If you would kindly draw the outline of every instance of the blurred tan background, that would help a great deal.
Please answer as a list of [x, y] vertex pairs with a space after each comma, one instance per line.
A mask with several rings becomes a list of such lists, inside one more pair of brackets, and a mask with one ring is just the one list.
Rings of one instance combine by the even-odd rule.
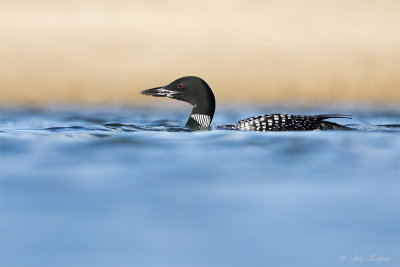
[[138, 94], [140, 90], [166, 84], [181, 76], [194, 75], [204, 78], [212, 88], [219, 102], [237, 100], [266, 102], [301, 101], [313, 103], [317, 101], [332, 103], [347, 101], [382, 103], [400, 102], [400, 0], [274, 0], [266, 1], [250, 0], [226, 1], [154, 0], [132, 1], [119, 0], [109, 1], [80, 0], [0, 0], [0, 104], [19, 103], [38, 104], [56, 101], [94, 103], [155, 103], [159, 100]]

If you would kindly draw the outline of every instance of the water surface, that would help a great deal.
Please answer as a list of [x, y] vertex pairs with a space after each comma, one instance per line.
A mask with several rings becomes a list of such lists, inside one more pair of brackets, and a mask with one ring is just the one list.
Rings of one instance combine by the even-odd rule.
[[[250, 132], [214, 129], [194, 132], [182, 127], [186, 121], [187, 110], [162, 108], [154, 109], [119, 107], [65, 107], [40, 108], [2, 108], [0, 115], [0, 266], [289, 266], [340, 266], [352, 264], [399, 266], [400, 236], [400, 110], [395, 108], [339, 108], [344, 114], [353, 114], [353, 120], [337, 119], [333, 120], [354, 127], [356, 131], [266, 132]], [[213, 125], [228, 124], [249, 116], [278, 112], [297, 114], [337, 113], [338, 109], [324, 107], [309, 109], [281, 107], [272, 108], [226, 107], [218, 107]], [[384, 260], [375, 261], [373, 255]]]

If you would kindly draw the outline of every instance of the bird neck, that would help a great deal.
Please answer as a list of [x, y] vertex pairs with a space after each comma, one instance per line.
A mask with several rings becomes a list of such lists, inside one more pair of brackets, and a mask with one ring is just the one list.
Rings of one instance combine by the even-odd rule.
[[215, 109], [215, 101], [213, 97], [212, 98], [202, 102], [201, 104], [196, 104], [194, 105], [191, 113], [186, 124], [186, 126], [190, 127], [191, 128], [209, 128], [210, 125], [213, 118], [214, 113]]

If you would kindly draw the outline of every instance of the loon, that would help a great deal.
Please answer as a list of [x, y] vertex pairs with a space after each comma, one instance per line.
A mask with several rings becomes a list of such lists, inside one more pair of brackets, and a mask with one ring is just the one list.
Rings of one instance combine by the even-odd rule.
[[[193, 76], [186, 76], [178, 79], [165, 86], [158, 87], [142, 91], [141, 94], [159, 97], [166, 97], [186, 102], [192, 105], [193, 109], [186, 123], [186, 126], [193, 129], [205, 129], [209, 128], [214, 115], [215, 107], [215, 97], [209, 85], [201, 78]], [[332, 118], [350, 118], [349, 115], [332, 114], [312, 115], [306, 116], [283, 114], [269, 114], [253, 117], [238, 121], [235, 125], [224, 125], [220, 128], [225, 128], [238, 130], [259, 131], [294, 131], [317, 130], [327, 130], [338, 129], [347, 130], [351, 128], [332, 122], [325, 120]]]

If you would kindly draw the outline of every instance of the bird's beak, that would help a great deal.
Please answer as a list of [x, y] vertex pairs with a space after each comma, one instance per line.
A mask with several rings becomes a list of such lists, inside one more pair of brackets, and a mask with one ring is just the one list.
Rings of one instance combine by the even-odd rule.
[[178, 92], [176, 92], [173, 91], [165, 89], [164, 87], [155, 87], [157, 88], [148, 89], [141, 92], [141, 94], [146, 95], [148, 95], [158, 97], [171, 97]]

